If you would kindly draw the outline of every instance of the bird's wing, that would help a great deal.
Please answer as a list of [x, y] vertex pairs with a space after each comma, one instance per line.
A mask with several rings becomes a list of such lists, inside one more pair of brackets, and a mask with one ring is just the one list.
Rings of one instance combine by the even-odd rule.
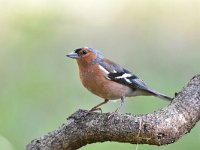
[[106, 77], [107, 79], [123, 84], [128, 86], [134, 89], [141, 89], [146, 90], [150, 89], [144, 84], [144, 82], [135, 75], [129, 71], [125, 69], [119, 65], [109, 60], [104, 58], [103, 61], [99, 62], [99, 67], [100, 65], [101, 69], [105, 71], [107, 76]]

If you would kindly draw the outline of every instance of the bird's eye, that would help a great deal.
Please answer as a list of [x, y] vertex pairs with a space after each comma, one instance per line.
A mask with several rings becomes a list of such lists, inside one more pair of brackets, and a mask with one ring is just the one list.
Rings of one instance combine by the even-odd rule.
[[87, 54], [87, 51], [83, 50], [82, 52], [82, 56], [83, 55]]
[[87, 51], [85, 50], [81, 50], [83, 51], [79, 51], [79, 55], [82, 56], [87, 54]]

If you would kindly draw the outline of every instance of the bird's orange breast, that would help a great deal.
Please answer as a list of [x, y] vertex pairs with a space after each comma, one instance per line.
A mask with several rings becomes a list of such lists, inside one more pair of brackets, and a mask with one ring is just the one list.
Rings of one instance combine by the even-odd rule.
[[79, 66], [79, 73], [81, 81], [85, 88], [86, 88], [94, 94], [105, 99], [118, 99], [129, 94], [129, 93], [133, 91], [128, 87], [122, 84], [117, 83], [106, 78], [106, 73], [101, 70], [98, 64], [90, 64], [82, 66], [84, 64], [80, 63]]

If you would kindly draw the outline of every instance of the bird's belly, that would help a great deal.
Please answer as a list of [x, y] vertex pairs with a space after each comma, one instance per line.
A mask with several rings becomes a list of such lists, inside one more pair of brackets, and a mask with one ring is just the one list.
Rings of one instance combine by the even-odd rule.
[[90, 76], [84, 77], [82, 75], [81, 80], [84, 86], [85, 87], [94, 94], [105, 99], [108, 99], [113, 100], [121, 98], [123, 96], [129, 96], [131, 92], [132, 94], [132, 89], [122, 84], [116, 83], [118, 82], [111, 81], [107, 79], [103, 76], [94, 76], [90, 74]]

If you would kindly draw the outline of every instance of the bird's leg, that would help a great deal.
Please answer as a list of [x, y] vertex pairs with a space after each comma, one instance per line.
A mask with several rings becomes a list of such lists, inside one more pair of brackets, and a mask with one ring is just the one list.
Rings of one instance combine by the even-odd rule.
[[109, 100], [108, 99], [104, 99], [104, 102], [101, 103], [97, 105], [90, 110], [90, 112], [93, 111], [100, 110], [101, 112], [102, 114], [102, 112], [101, 108], [99, 108], [101, 105], [106, 104]]
[[125, 97], [123, 95], [121, 98], [121, 102], [119, 107], [115, 110], [115, 114], [116, 112], [117, 114], [122, 107], [124, 103]]
[[107, 117], [109, 118], [118, 113], [123, 105], [124, 104], [125, 96], [122, 96], [121, 98], [121, 102], [119, 107], [113, 112]]

